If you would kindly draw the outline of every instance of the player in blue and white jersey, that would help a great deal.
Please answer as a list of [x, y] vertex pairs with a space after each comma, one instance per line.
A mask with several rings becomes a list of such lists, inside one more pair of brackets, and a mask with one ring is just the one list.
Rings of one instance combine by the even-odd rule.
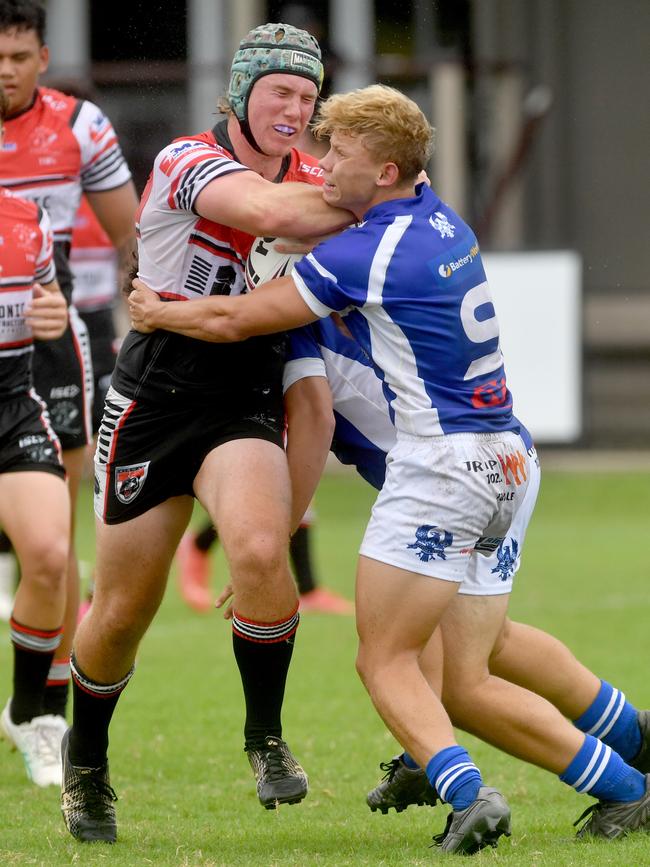
[[[297, 439], [300, 445], [288, 448], [295, 514], [300, 512], [302, 502], [309, 501], [317, 482], [309, 468], [324, 465], [323, 449], [328, 450], [326, 414], [331, 412], [335, 421], [331, 450], [342, 463], [354, 465], [359, 475], [379, 490], [385, 479], [387, 454], [395, 443], [396, 434], [379, 379], [363, 351], [329, 317], [291, 332], [284, 376], [285, 404], [288, 409], [289, 445]], [[598, 677], [577, 660], [566, 645], [545, 631], [506, 618], [489, 660], [490, 673], [539, 694], [556, 706], [579, 730], [590, 733], [614, 749], [631, 765], [644, 773], [650, 771], [650, 712], [637, 710], [626, 699], [624, 693]], [[387, 776], [366, 798], [371, 809], [386, 812], [392, 807], [401, 810], [412, 804], [435, 804], [435, 794], [422, 769], [413, 767], [404, 753], [381, 766]], [[486, 741], [507, 750], [514, 734], [489, 715], [473, 715], [473, 733]], [[520, 510], [516, 535], [518, 550], [514, 572], [518, 571], [528, 521], [534, 508], [539, 483], [540, 467], [535, 459], [531, 465], [532, 478], [526, 496], [527, 508]], [[457, 713], [454, 694], [447, 690], [445, 706], [454, 724], [462, 727], [462, 704], [471, 704], [471, 688], [462, 683], [456, 692], [464, 697]], [[488, 574], [499, 567], [499, 550], [475, 558], [477, 571]], [[419, 660], [426, 677], [429, 657], [439, 652], [436, 640], [428, 643]], [[480, 597], [472, 596], [470, 582], [461, 584], [458, 595], [466, 595], [470, 613], [473, 599], [480, 605]], [[534, 444], [522, 425], [522, 437], [531, 456], [535, 455]], [[456, 658], [452, 647], [446, 658]], [[447, 643], [455, 641], [452, 631]], [[520, 758], [531, 758], [522, 752]]]
[[[496, 725], [516, 732], [507, 748], [560, 775], [563, 781], [600, 801], [580, 833], [608, 837], [648, 826], [649, 778], [627, 764], [612, 748], [572, 727], [548, 701], [491, 675], [487, 664], [506, 618], [509, 582], [518, 557], [513, 530], [525, 508], [533, 472], [506, 383], [496, 321], [475, 239], [462, 220], [417, 178], [430, 156], [431, 130], [418, 106], [395, 90], [377, 85], [325, 101], [315, 131], [330, 138], [330, 149], [320, 163], [324, 173], [323, 199], [356, 214], [358, 225], [321, 244], [287, 276], [246, 297], [199, 299], [195, 304], [163, 303], [139, 284], [129, 303], [135, 327], [145, 332], [160, 328], [204, 340], [227, 342], [302, 325], [338, 311], [379, 374], [395, 420], [396, 442], [388, 455], [386, 479], [375, 504], [361, 547], [357, 576], [357, 621], [360, 643], [357, 668], [379, 714], [415, 764], [421, 766], [439, 797], [453, 807], [445, 830], [435, 839], [444, 851], [474, 853], [510, 831], [510, 810], [501, 793], [485, 786], [467, 751], [457, 744], [448, 714], [419, 667], [420, 655], [441, 622], [456, 635], [445, 665], [471, 693], [463, 710], [465, 728], [472, 728], [477, 717], [489, 715]], [[494, 551], [499, 549], [498, 566], [485, 575], [475, 565], [478, 558]], [[457, 593], [467, 580], [473, 584], [470, 596]], [[442, 653], [437, 654], [438, 671], [429, 677], [442, 676]], [[523, 715], [527, 724], [519, 730], [513, 721]], [[465, 696], [454, 694], [459, 707]]]

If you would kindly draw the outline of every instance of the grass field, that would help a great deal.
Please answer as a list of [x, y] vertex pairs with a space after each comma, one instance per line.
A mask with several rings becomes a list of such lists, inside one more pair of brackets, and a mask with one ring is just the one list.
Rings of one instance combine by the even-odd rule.
[[[442, 829], [447, 808], [412, 808], [399, 815], [370, 814], [364, 795], [379, 779], [378, 763], [392, 756], [397, 748], [376, 716], [354, 672], [355, 634], [353, 619], [305, 614], [298, 636], [285, 707], [285, 736], [310, 775], [311, 791], [305, 803], [267, 813], [258, 804], [241, 737], [243, 704], [230, 642], [230, 629], [217, 612], [199, 616], [184, 608], [171, 584], [165, 602], [141, 649], [136, 676], [122, 698], [112, 726], [111, 755], [112, 782], [118, 793], [119, 843], [114, 847], [78, 845], [66, 832], [58, 811], [58, 792], [28, 785], [20, 758], [0, 743], [0, 865], [334, 865], [425, 865], [443, 859], [437, 850], [427, 848], [432, 834]], [[553, 631], [601, 676], [624, 688], [630, 700], [641, 706], [650, 706], [648, 671], [650, 591], [647, 545], [650, 525], [650, 474], [546, 474], [513, 597], [512, 616]], [[513, 810], [513, 837], [474, 857], [475, 864], [532, 865], [650, 865], [650, 835], [641, 834], [619, 842], [575, 843], [572, 822], [591, 801], [574, 793], [549, 774], [519, 762], [461, 734], [487, 781], [505, 793]], [[354, 477], [326, 477], [318, 495], [317, 560], [323, 582], [351, 595], [356, 552], [372, 499], [372, 491]], [[92, 562], [90, 491], [85, 489], [80, 537], [80, 557]], [[1, 702], [10, 690], [10, 656], [7, 625], [0, 624]], [[215, 558], [215, 589], [226, 579], [221, 555]]]

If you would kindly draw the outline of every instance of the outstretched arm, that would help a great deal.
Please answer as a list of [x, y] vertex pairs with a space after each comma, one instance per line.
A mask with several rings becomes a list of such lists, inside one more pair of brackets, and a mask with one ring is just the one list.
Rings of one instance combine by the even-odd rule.
[[260, 286], [252, 293], [236, 296], [212, 296], [189, 301], [164, 302], [137, 277], [133, 282], [134, 291], [129, 295], [128, 304], [133, 327], [140, 332], [149, 333], [157, 329], [167, 330], [193, 338], [210, 342], [234, 342], [244, 340], [254, 335], [267, 334], [294, 328], [314, 321], [318, 318], [301, 298], [292, 277], [284, 277]]
[[209, 219], [241, 230], [257, 236], [302, 238], [325, 235], [345, 228], [355, 221], [354, 215], [349, 211], [330, 206], [323, 200], [321, 187], [301, 182], [288, 182], [277, 184], [264, 179], [254, 171], [240, 172], [217, 178], [207, 185], [197, 196], [195, 207], [199, 214]]

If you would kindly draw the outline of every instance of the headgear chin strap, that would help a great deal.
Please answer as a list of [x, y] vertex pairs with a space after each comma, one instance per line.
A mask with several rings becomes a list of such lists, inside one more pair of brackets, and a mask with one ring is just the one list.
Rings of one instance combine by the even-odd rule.
[[315, 38], [306, 31], [287, 24], [270, 23], [254, 28], [244, 37], [233, 59], [228, 92], [229, 103], [238, 120], [244, 137], [257, 152], [263, 153], [253, 136], [248, 119], [248, 102], [253, 85], [263, 76], [275, 73], [293, 74], [313, 81], [320, 93], [324, 74], [320, 48]]

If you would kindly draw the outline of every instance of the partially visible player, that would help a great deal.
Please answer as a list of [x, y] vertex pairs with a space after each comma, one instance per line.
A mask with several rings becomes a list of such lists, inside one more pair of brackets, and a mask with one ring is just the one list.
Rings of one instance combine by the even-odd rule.
[[[396, 433], [381, 382], [361, 348], [328, 318], [291, 332], [284, 382], [289, 425], [301, 445], [288, 455], [295, 503], [294, 516], [310, 497], [317, 481], [309, 468], [322, 465], [329, 444], [319, 431], [328, 426], [320, 420], [332, 412], [336, 421], [331, 450], [343, 464], [353, 465], [359, 474], [379, 491], [385, 480], [387, 455], [395, 444]], [[604, 681], [580, 663], [562, 642], [542, 630], [506, 618], [489, 660], [490, 673], [539, 694], [557, 707], [580, 731], [591, 734], [616, 751], [628, 764], [645, 774], [650, 772], [650, 711], [639, 711], [627, 701], [622, 691]], [[408, 755], [403, 754], [381, 765], [387, 776], [368, 796], [367, 803], [373, 811], [402, 810], [412, 804], [434, 804], [437, 798], [424, 770], [414, 766]], [[507, 751], [512, 738], [509, 726], [487, 714], [468, 713], [466, 709], [472, 702], [471, 690], [466, 690], [461, 678], [460, 687], [446, 690], [445, 704], [454, 724]], [[435, 656], [439, 651], [437, 639], [430, 641], [419, 660], [424, 674], [435, 670]], [[480, 610], [481, 597], [466, 595], [467, 631], [473, 627], [473, 608]], [[486, 573], [500, 566], [498, 551], [476, 560]], [[447, 637], [447, 660], [455, 658], [458, 636], [451, 632]], [[451, 664], [448, 679], [454, 685], [458, 677]], [[515, 572], [521, 565], [520, 552], [516, 559]], [[435, 690], [440, 686], [433, 681], [430, 686]], [[531, 455], [534, 448], [527, 436]]]
[[[14, 196], [0, 186], [0, 410], [0, 521], [13, 545], [20, 563], [21, 579], [10, 617], [11, 639], [14, 651], [13, 692], [0, 717], [0, 733], [22, 754], [29, 779], [39, 786], [61, 783], [60, 743], [65, 724], [61, 717], [47, 713], [44, 707], [45, 682], [62, 635], [69, 534], [69, 500], [59, 443], [51, 427], [45, 405], [33, 388], [32, 367], [34, 340], [57, 340], [68, 326], [66, 305], [55, 278], [51, 224], [46, 212], [32, 202]], [[8, 101], [0, 86], [0, 150], [2, 144]]]
[[[38, 85], [39, 76], [47, 71], [50, 51], [44, 41], [46, 11], [38, 0], [0, 0], [0, 79], [9, 100], [4, 149], [0, 155], [0, 183], [46, 209], [52, 222], [57, 279], [67, 302], [71, 302], [72, 282], [68, 261], [73, 224], [83, 191], [115, 247], [126, 255], [134, 244], [134, 218], [138, 199], [111, 122], [96, 105]], [[60, 339], [38, 344], [34, 357], [34, 377], [37, 390], [47, 404], [51, 422], [61, 444], [72, 506], [70, 558], [67, 580], [67, 598], [64, 635], [50, 673], [45, 701], [48, 712], [65, 717], [70, 675], [70, 650], [76, 625], [79, 596], [79, 572], [74, 546], [74, 514], [86, 452], [91, 439], [92, 371], [87, 330], [72, 304], [69, 311], [70, 326]]]
[[[500, 792], [485, 786], [467, 751], [456, 743], [450, 720], [429, 681], [442, 682], [442, 652], [432, 660], [437, 670], [423, 675], [419, 659], [440, 623], [456, 637], [445, 669], [458, 677], [453, 698], [469, 727], [477, 716], [487, 716], [510, 736], [508, 750], [560, 775], [562, 781], [600, 801], [580, 833], [609, 837], [650, 826], [650, 780], [591, 735], [582, 735], [546, 700], [489, 674], [489, 659], [505, 621], [513, 575], [536, 491], [534, 455], [529, 454], [506, 381], [498, 327], [475, 237], [463, 220], [417, 179], [431, 152], [432, 132], [418, 105], [395, 90], [376, 85], [325, 101], [315, 131], [330, 137], [330, 151], [320, 162], [324, 172], [324, 200], [352, 210], [360, 223], [323, 243], [294, 267], [293, 273], [244, 298], [206, 298], [194, 305], [161, 302], [155, 294], [141, 287], [129, 299], [134, 323], [145, 332], [158, 328], [206, 340], [231, 341], [302, 325], [338, 312], [379, 373], [395, 420], [396, 443], [388, 455], [386, 476], [362, 543], [357, 574], [357, 623], [360, 641], [357, 668], [378, 712], [414, 764], [423, 768], [431, 785], [452, 808], [445, 830], [434, 839], [445, 852], [474, 853], [510, 831], [510, 809]], [[463, 597], [482, 598], [470, 630], [461, 631], [471, 612]], [[496, 555], [497, 563], [488, 572], [480, 567], [481, 558]]]

